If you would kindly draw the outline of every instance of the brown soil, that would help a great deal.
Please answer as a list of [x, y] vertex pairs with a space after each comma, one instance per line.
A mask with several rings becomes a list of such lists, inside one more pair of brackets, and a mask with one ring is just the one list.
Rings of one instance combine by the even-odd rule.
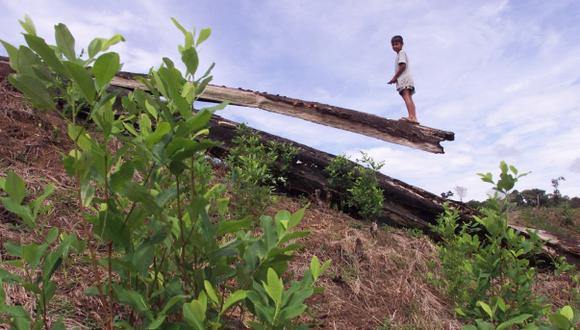
[[[311, 256], [316, 255], [322, 260], [332, 260], [332, 265], [320, 279], [324, 292], [309, 299], [310, 311], [304, 320], [310, 322], [314, 328], [331, 329], [459, 329], [461, 325], [453, 316], [453, 306], [427, 279], [430, 272], [436, 273], [439, 266], [435, 246], [431, 240], [417, 233], [386, 227], [380, 228], [375, 238], [370, 233], [368, 225], [324, 205], [313, 204], [308, 210], [301, 226], [311, 231], [311, 235], [303, 240], [304, 248], [292, 263], [290, 270], [299, 276], [308, 266]], [[11, 170], [24, 177], [33, 195], [39, 194], [45, 184], [52, 183], [57, 189], [47, 202], [50, 211], [42, 220], [41, 231], [54, 226], [68, 232], [84, 233], [87, 228], [80, 214], [74, 182], [67, 176], [61, 163], [62, 154], [73, 147], [66, 136], [66, 124], [55, 114], [33, 112], [19, 94], [0, 82], [0, 177]], [[95, 273], [85, 256], [68, 260], [64, 268], [55, 275], [58, 283], [57, 293], [50, 308], [53, 315], [61, 315], [67, 328], [77, 327], [95, 329], [102, 328], [101, 316], [106, 314], [99, 300], [86, 296], [84, 290], [104, 275]], [[574, 300], [569, 292], [573, 285], [570, 277], [541, 274], [536, 290], [548, 296], [559, 306]], [[19, 220], [0, 207], [0, 242], [13, 241], [22, 243], [36, 240], [35, 235], [18, 225]], [[4, 284], [8, 303], [19, 304], [32, 311], [34, 302], [22, 289]], [[298, 210], [306, 201], [281, 197], [267, 212], [272, 213], [279, 209]], [[0, 246], [0, 262], [10, 258]], [[17, 270], [2, 263], [3, 268], [13, 271]]]

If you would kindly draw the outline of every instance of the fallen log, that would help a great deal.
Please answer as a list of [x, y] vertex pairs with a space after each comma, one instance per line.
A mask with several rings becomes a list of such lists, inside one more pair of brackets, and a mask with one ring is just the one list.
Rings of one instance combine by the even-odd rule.
[[[200, 101], [213, 102], [228, 102], [232, 105], [262, 109], [271, 112], [298, 118], [319, 124], [352, 132], [390, 142], [434, 153], [445, 153], [440, 141], [454, 141], [454, 133], [409, 123], [405, 121], [388, 119], [378, 116], [353, 110], [320, 103], [308, 101], [244, 89], [209, 84], [200, 97]], [[112, 85], [127, 88], [146, 88], [143, 84], [135, 80], [136, 74], [123, 72], [113, 79]]]
[[[384, 193], [384, 203], [382, 211], [376, 218], [378, 222], [400, 227], [417, 228], [433, 236], [429, 226], [435, 224], [437, 218], [443, 211], [443, 206], [445, 202], [459, 211], [461, 221], [473, 221], [473, 216], [477, 215], [477, 211], [468, 207], [463, 203], [444, 199], [427, 191], [377, 172], [379, 184]], [[275, 141], [281, 143], [287, 143], [299, 148], [299, 152], [288, 170], [287, 181], [288, 185], [283, 189], [285, 193], [293, 195], [320, 195], [321, 199], [337, 202], [342, 195], [328, 186], [327, 177], [324, 170], [335, 156], [331, 154], [258, 130], [253, 131], [265, 141]], [[580, 243], [565, 239], [555, 234], [539, 230], [538, 235], [546, 243], [544, 259], [552, 258], [558, 255], [565, 255], [570, 262], [580, 265]], [[220, 146], [214, 148], [210, 151], [214, 156], [224, 159], [232, 145], [232, 140], [235, 136], [238, 123], [214, 115], [210, 123], [210, 138], [222, 142]], [[520, 233], [529, 237], [528, 231], [535, 229], [515, 226], [509, 226]]]

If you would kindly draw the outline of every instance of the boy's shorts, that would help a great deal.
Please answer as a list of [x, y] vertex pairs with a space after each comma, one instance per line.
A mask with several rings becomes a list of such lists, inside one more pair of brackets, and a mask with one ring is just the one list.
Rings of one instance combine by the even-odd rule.
[[398, 91], [400, 95], [402, 95], [402, 91], [406, 89], [410, 90], [411, 91], [411, 95], [414, 95], [415, 93], [415, 87], [413, 86], [403, 86], [401, 87], [400, 87], [396, 90]]

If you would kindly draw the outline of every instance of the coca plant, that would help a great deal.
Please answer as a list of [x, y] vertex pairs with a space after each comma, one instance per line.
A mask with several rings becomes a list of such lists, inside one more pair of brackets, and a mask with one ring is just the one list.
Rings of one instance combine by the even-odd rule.
[[[233, 322], [249, 322], [264, 329], [278, 329], [298, 326], [294, 320], [305, 311], [304, 300], [313, 294], [313, 284], [329, 263], [321, 264], [315, 257], [300, 281], [293, 281], [287, 290], [280, 279], [293, 255], [302, 246], [294, 241], [309, 233], [293, 229], [301, 222], [305, 209], [296, 212], [280, 211], [275, 217], [261, 216], [257, 232], [249, 219], [228, 220], [229, 208], [224, 186], [218, 184], [211, 186], [201, 177], [205, 151], [216, 143], [207, 138], [209, 120], [214, 112], [227, 106], [223, 104], [208, 108], [194, 109], [195, 102], [211, 80], [212, 64], [203, 74], [198, 74], [199, 59], [197, 49], [210, 35], [211, 29], [187, 30], [173, 18], [173, 23], [184, 34], [184, 43], [178, 47], [185, 72], [181, 71], [170, 58], [163, 58], [162, 64], [140, 80], [144, 87], [124, 94], [110, 88], [111, 82], [122, 66], [119, 55], [107, 49], [124, 40], [122, 36], [94, 39], [85, 52], [77, 56], [74, 37], [63, 23], [55, 26], [56, 45], [50, 45], [37, 35], [32, 21], [26, 18], [22, 23], [26, 44], [17, 48], [2, 41], [10, 57], [10, 64], [15, 73], [8, 78], [37, 108], [56, 111], [67, 121], [67, 132], [75, 147], [63, 156], [65, 171], [77, 181], [80, 210], [92, 228], [81, 239], [88, 242], [89, 252], [95, 274], [106, 273], [87, 293], [100, 297], [107, 309], [105, 327], [143, 328], [152, 329], [171, 327], [181, 328], [216, 329]], [[94, 126], [89, 132], [85, 121]]]

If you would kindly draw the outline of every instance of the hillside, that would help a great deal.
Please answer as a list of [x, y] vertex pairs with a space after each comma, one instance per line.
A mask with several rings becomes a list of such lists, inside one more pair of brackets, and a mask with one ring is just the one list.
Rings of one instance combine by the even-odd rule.
[[[321, 278], [320, 283], [325, 290], [308, 301], [311, 308], [306, 318], [314, 328], [331, 329], [458, 329], [462, 324], [454, 318], [453, 306], [432, 281], [438, 274], [438, 260], [434, 243], [419, 232], [382, 227], [375, 238], [371, 235], [368, 224], [352, 218], [328, 206], [314, 201], [308, 209], [301, 227], [310, 231], [311, 235], [301, 240], [304, 247], [291, 264], [291, 271], [300, 275], [308, 265], [311, 256], [316, 255], [322, 260], [332, 260], [332, 265]], [[66, 232], [83, 232], [89, 229], [80, 214], [74, 183], [66, 174], [61, 163], [61, 154], [71, 149], [63, 121], [55, 114], [35, 111], [22, 99], [21, 95], [3, 83], [0, 91], [0, 177], [12, 170], [24, 178], [30, 190], [37, 194], [46, 183], [56, 185], [56, 192], [46, 201], [49, 211], [41, 221], [43, 229], [57, 227]], [[58, 287], [55, 298], [49, 308], [56, 315], [62, 315], [66, 326], [97, 329], [102, 327], [104, 311], [98, 300], [84, 295], [86, 288], [104, 275], [92, 273], [87, 255], [68, 260], [62, 270], [56, 273]], [[569, 275], [554, 276], [550, 271], [540, 275], [537, 291], [546, 295], [557, 306], [579, 302], [572, 297], [571, 289], [574, 285]], [[32, 242], [38, 240], [23, 229], [16, 217], [0, 206], [0, 241]], [[23, 290], [4, 284], [8, 303], [21, 305], [32, 311], [33, 301]], [[271, 214], [282, 208], [294, 211], [310, 202], [308, 195], [298, 200], [279, 195], [277, 202], [266, 211]], [[14, 270], [9, 264], [10, 258], [2, 246], [0, 250], [0, 259], [6, 269]], [[105, 253], [100, 248], [96, 253]]]

